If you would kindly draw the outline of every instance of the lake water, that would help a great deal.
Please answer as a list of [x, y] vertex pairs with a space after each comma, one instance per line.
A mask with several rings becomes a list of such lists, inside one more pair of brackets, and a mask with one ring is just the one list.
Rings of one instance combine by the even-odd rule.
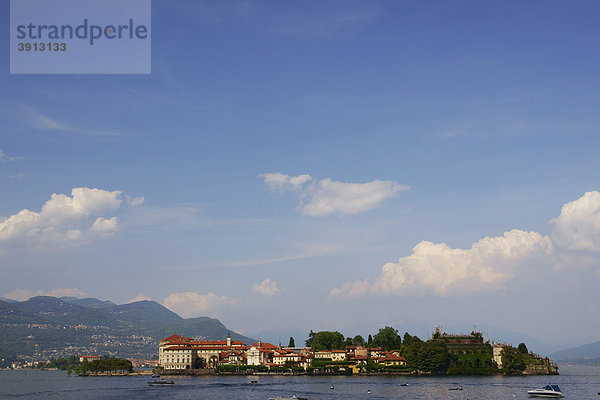
[[[186, 399], [249, 399], [266, 400], [274, 396], [290, 396], [294, 394], [300, 397], [328, 400], [339, 399], [380, 399], [469, 400], [528, 399], [527, 390], [555, 383], [559, 385], [566, 399], [600, 399], [600, 367], [562, 366], [560, 370], [561, 375], [552, 376], [508, 377], [501, 376], [487, 377], [363, 377], [256, 376], [190, 377], [168, 378], [174, 380], [177, 384], [166, 386], [148, 386], [150, 378], [137, 376], [125, 377], [68, 377], [64, 371], [0, 371], [0, 399], [96, 400], [105, 399], [167, 399], [171, 400]], [[448, 390], [462, 385], [463, 391]], [[258, 384], [251, 384], [250, 380], [258, 380]], [[407, 381], [410, 386], [399, 386]]]

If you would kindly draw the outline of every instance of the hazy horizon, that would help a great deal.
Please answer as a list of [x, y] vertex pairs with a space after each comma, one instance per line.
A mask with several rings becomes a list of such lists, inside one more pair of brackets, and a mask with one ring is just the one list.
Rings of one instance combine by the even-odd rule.
[[[152, 75], [20, 75], [0, 74], [0, 297], [22, 300], [35, 295], [91, 297], [120, 303], [151, 298], [184, 317], [210, 316], [241, 333], [288, 329], [338, 330], [348, 334], [368, 333], [379, 327], [450, 327], [491, 326], [528, 335], [556, 347], [599, 342], [600, 338], [600, 183], [600, 57], [599, 2], [496, 1], [408, 2], [384, 1], [277, 2], [256, 0], [202, 1], [152, 1]], [[0, 3], [0, 33], [9, 45], [9, 2]], [[9, 66], [9, 51], [0, 54], [3, 65]]]

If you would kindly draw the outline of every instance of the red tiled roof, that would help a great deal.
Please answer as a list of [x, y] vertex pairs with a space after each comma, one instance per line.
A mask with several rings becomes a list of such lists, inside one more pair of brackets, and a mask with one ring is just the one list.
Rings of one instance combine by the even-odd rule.
[[184, 339], [181, 336], [174, 334], [162, 340], [163, 341], [170, 341], [177, 340], [179, 341]]
[[388, 361], [404, 361], [404, 357], [398, 356], [387, 356], [385, 357], [380, 357], [379, 360]]
[[[278, 347], [270, 343], [265, 342], [261, 342], [261, 344], [260, 348], [263, 349], [277, 349]], [[257, 348], [259, 348], [258, 343], [253, 343], [253, 346]]]

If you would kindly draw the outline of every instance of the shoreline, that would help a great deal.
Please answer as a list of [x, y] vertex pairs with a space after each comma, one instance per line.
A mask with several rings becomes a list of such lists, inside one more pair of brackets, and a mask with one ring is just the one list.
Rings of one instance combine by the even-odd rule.
[[379, 376], [402, 377], [420, 377], [443, 376], [467, 376], [471, 377], [480, 376], [531, 376], [554, 375], [559, 375], [559, 372], [551, 373], [537, 373], [509, 374], [500, 372], [487, 374], [447, 374], [449, 373], [438, 374], [426, 372], [373, 372], [348, 374], [342, 373], [318, 373], [296, 372], [254, 372], [250, 373], [242, 372], [219, 372], [212, 370], [187, 370], [182, 371], [157, 372], [161, 377], [165, 376], [169, 377], [182, 376], [316, 376]]

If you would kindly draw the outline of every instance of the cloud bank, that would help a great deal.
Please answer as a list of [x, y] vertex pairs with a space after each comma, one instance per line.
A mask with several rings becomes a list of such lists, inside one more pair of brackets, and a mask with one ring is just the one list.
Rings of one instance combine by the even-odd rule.
[[163, 305], [181, 316], [187, 318], [196, 317], [208, 314], [217, 314], [220, 310], [238, 305], [241, 300], [225, 296], [220, 296], [213, 293], [202, 295], [195, 292], [181, 292], [171, 294], [163, 300]]
[[291, 176], [277, 172], [258, 175], [263, 179], [265, 184], [270, 191], [282, 193], [287, 192], [295, 192], [300, 194], [301, 201], [298, 207], [305, 215], [318, 217], [329, 215], [333, 213], [350, 214], [356, 214], [377, 208], [387, 199], [397, 197], [402, 190], [408, 190], [409, 186], [392, 181], [375, 180], [367, 183], [350, 183], [334, 181], [329, 178], [318, 180], [306, 174]]
[[580, 250], [597, 252], [600, 251], [600, 192], [596, 191], [586, 192], [586, 193], [577, 200], [567, 203], [562, 208], [559, 217], [550, 221], [554, 226], [552, 237], [557, 245], [572, 250]]
[[54, 193], [38, 212], [25, 209], [3, 220], [0, 219], [0, 246], [15, 246], [28, 244], [37, 245], [77, 245], [98, 238], [106, 238], [115, 234], [119, 229], [117, 217], [110, 217], [109, 214], [120, 208], [122, 202], [120, 191], [109, 191], [82, 187], [72, 189], [71, 196]]
[[401, 258], [396, 262], [385, 263], [373, 283], [368, 279], [345, 283], [330, 292], [330, 297], [357, 297], [367, 295], [407, 295], [431, 292], [441, 296], [473, 293], [481, 290], [498, 291], [506, 281], [520, 274], [523, 268], [536, 268], [541, 265], [558, 264], [572, 261], [585, 252], [600, 252], [600, 191], [589, 191], [578, 199], [564, 205], [558, 217], [552, 220], [553, 230], [551, 236], [544, 236], [537, 232], [528, 232], [520, 230], [512, 230], [499, 237], [486, 237], [474, 243], [470, 249], [451, 248], [445, 243], [433, 243], [425, 240], [417, 244], [410, 255]]
[[525, 262], [551, 254], [553, 248], [550, 239], [535, 232], [527, 232], [519, 230], [513, 230], [498, 237], [486, 237], [473, 244], [470, 249], [451, 248], [447, 244], [424, 241], [417, 244], [409, 256], [401, 258], [395, 263], [386, 263], [382, 268], [381, 273], [371, 285], [367, 280], [347, 283], [331, 291], [331, 296], [343, 296], [354, 297], [367, 294], [386, 295], [396, 294], [403, 295], [419, 294], [425, 291], [433, 291], [436, 295], [465, 294], [487, 289], [496, 290], [504, 282], [514, 276]]

